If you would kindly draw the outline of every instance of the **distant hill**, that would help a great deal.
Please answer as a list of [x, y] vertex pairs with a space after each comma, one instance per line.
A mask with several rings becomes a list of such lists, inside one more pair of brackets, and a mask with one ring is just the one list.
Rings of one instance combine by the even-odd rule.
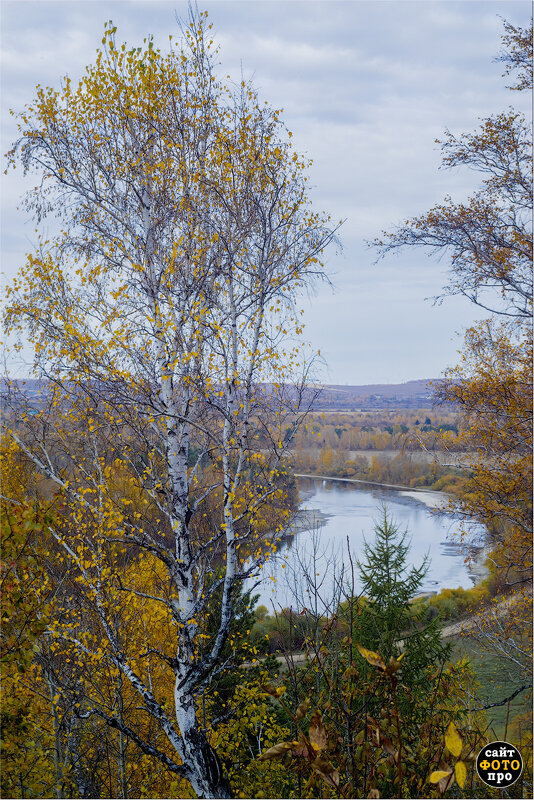
[[343, 385], [324, 385], [315, 387], [320, 389], [320, 394], [314, 404], [314, 411], [347, 411], [356, 410], [426, 408], [436, 405], [437, 400], [433, 386], [439, 382], [439, 378], [408, 381], [400, 384], [378, 384], [347, 386]]
[[[439, 378], [414, 380], [399, 384], [339, 385], [313, 385], [310, 390], [319, 392], [313, 403], [313, 410], [322, 411], [387, 410], [429, 408], [438, 404], [432, 384], [438, 384]], [[15, 381], [22, 395], [32, 404], [39, 404], [46, 396], [47, 382], [30, 379]], [[0, 381], [3, 386], [0, 395], [6, 390], [5, 381]], [[268, 393], [270, 385], [265, 385]]]

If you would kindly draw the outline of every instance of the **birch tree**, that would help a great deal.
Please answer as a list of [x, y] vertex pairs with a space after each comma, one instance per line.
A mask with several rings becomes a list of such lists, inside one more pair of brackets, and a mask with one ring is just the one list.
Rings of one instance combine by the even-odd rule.
[[[219, 668], [233, 613], [237, 585], [253, 574], [276, 546], [278, 530], [258, 535], [266, 502], [283, 507], [281, 486], [288, 419], [295, 431], [305, 410], [303, 387], [296, 379], [307, 370], [296, 344], [303, 330], [293, 306], [297, 292], [322, 270], [321, 254], [334, 235], [328, 219], [312, 210], [307, 194], [306, 162], [293, 149], [279, 112], [261, 101], [246, 81], [236, 87], [215, 77], [215, 50], [205, 14], [198, 14], [183, 27], [181, 40], [163, 54], [148, 38], [140, 49], [116, 44], [116, 29], [108, 24], [95, 61], [76, 85], [67, 76], [57, 90], [38, 86], [34, 102], [19, 115], [20, 137], [9, 154], [9, 162], [38, 177], [24, 203], [39, 221], [55, 216], [57, 233], [41, 238], [8, 291], [7, 329], [23, 331], [35, 349], [35, 370], [44, 379], [42, 401], [29, 410], [22, 395], [16, 401], [19, 422], [8, 426], [15, 444], [55, 489], [64, 523], [49, 530], [78, 589], [77, 603], [66, 604], [48, 633], [53, 647], [66, 649], [86, 664], [107, 664], [122, 676], [166, 741], [160, 748], [86, 694], [78, 715], [97, 715], [178, 776], [187, 779], [198, 797], [228, 797], [232, 791], [196, 712], [196, 699]], [[122, 608], [141, 599], [162, 608], [158, 647], [136, 653], [120, 623]], [[207, 638], [201, 622], [214, 596], [220, 596], [215, 634]], [[156, 686], [146, 665], [155, 658], [168, 683]], [[131, 579], [133, 564], [144, 564], [143, 579]]]

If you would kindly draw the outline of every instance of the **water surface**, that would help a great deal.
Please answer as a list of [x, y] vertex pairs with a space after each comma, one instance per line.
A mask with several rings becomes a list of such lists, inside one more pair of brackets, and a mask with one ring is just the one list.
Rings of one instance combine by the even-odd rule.
[[436, 513], [422, 501], [431, 499], [429, 495], [417, 493], [421, 500], [398, 491], [359, 486], [332, 481], [302, 479], [298, 481], [302, 501], [295, 527], [296, 533], [280, 546], [277, 557], [262, 569], [261, 582], [254, 592], [260, 594], [259, 603], [277, 607], [309, 605], [312, 600], [304, 585], [305, 574], [309, 574], [318, 589], [310, 593], [320, 595], [323, 605], [327, 604], [339, 582], [348, 590], [354, 577], [355, 593], [362, 589], [356, 565], [357, 559], [363, 557], [363, 541], [373, 542], [375, 524], [382, 519], [385, 506], [389, 517], [403, 530], [407, 530], [410, 544], [408, 563], [419, 567], [425, 557], [429, 557], [429, 567], [421, 586], [420, 592], [435, 592], [443, 588], [472, 587], [480, 578], [483, 528], [472, 529], [471, 544], [468, 548], [459, 539], [460, 522], [448, 514]]

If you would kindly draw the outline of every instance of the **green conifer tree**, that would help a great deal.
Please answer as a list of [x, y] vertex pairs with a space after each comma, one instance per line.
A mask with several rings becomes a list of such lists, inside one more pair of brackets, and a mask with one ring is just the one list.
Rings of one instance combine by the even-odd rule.
[[408, 566], [410, 544], [407, 531], [402, 532], [389, 516], [385, 507], [382, 518], [375, 527], [375, 538], [373, 543], [364, 542], [364, 555], [357, 563], [365, 599], [361, 605], [358, 621], [358, 642], [368, 649], [378, 652], [386, 663], [391, 658], [396, 658], [403, 652], [402, 682], [413, 691], [417, 689], [424, 690], [427, 683], [428, 668], [432, 666], [443, 666], [450, 653], [450, 645], [443, 644], [440, 627], [437, 619], [427, 624], [416, 611], [413, 600], [421, 588], [431, 561], [427, 555], [419, 566]]

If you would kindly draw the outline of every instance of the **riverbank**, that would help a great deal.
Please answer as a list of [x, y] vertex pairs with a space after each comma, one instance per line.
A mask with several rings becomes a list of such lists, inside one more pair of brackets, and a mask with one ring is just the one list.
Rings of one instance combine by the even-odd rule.
[[295, 473], [295, 478], [301, 478], [317, 480], [341, 482], [341, 483], [356, 484], [381, 488], [398, 490], [410, 493], [426, 493], [434, 495], [440, 494], [445, 495], [445, 493], [423, 487], [415, 489], [411, 487], [401, 485], [377, 482], [368, 480], [331, 476], [316, 474], [311, 474]]
[[400, 491], [399, 494], [404, 497], [408, 497], [422, 503], [429, 508], [434, 509], [445, 509], [449, 507], [449, 496], [444, 492], [438, 491], [414, 489], [409, 491]]
[[[294, 514], [284, 535], [283, 538], [290, 537], [300, 533], [320, 529], [332, 515], [323, 512], [317, 509], [298, 509]], [[305, 497], [300, 501], [305, 503]]]
[[[324, 480], [381, 488], [398, 490], [400, 496], [410, 498], [422, 503], [429, 508], [434, 509], [444, 509], [449, 507], [450, 496], [445, 492], [429, 489], [423, 487], [419, 488], [405, 487], [399, 485], [375, 482], [349, 478], [343, 478], [331, 476], [304, 474], [295, 474], [296, 478]], [[303, 502], [314, 493], [310, 492], [305, 492], [301, 494], [301, 502]]]

